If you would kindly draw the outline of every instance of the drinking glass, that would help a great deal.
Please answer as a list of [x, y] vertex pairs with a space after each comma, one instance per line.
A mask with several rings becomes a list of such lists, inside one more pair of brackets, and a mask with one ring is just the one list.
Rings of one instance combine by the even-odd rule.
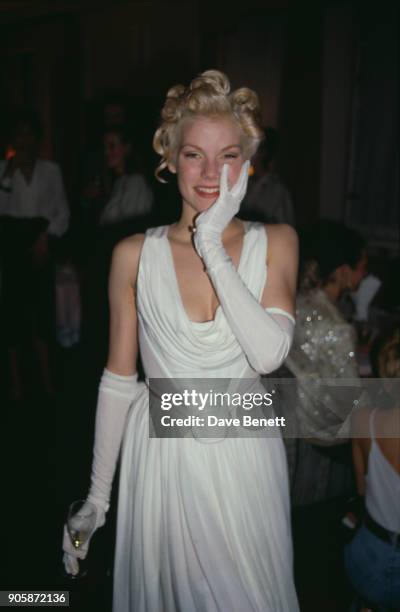
[[[73, 547], [78, 550], [86, 543], [92, 534], [96, 525], [97, 511], [95, 505], [85, 500], [75, 500], [69, 507], [67, 519], [67, 528]], [[87, 573], [87, 568], [85, 565], [84, 560], [79, 559], [79, 564], [80, 568], [79, 573], [75, 575], [69, 573], [69, 577], [74, 578], [83, 578]]]

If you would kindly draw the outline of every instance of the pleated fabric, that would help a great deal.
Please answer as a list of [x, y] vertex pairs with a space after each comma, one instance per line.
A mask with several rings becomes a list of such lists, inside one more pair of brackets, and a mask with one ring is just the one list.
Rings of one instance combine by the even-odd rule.
[[[190, 438], [149, 438], [149, 398], [146, 387], [130, 410], [122, 448], [120, 476], [114, 578], [113, 612], [295, 612], [299, 610], [293, 579], [287, 464], [282, 439], [278, 437], [202, 439]], [[168, 238], [168, 225], [148, 230], [142, 250], [137, 281], [137, 300], [140, 350], [147, 378], [257, 378], [219, 307], [213, 322], [193, 323], [188, 318], [181, 299]], [[266, 260], [267, 238], [263, 225], [247, 222], [238, 272], [251, 293], [260, 301], [266, 279]]]

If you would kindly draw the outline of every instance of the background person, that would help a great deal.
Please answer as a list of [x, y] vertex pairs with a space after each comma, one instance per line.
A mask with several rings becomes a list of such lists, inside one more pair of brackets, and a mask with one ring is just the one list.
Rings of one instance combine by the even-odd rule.
[[99, 356], [93, 361], [95, 377], [99, 376], [95, 363], [102, 367], [107, 353], [109, 315], [107, 295], [107, 281], [110, 265], [112, 249], [119, 240], [143, 229], [149, 225], [149, 219], [153, 206], [153, 195], [145, 177], [139, 170], [132, 141], [126, 130], [120, 127], [109, 127], [103, 135], [103, 148], [105, 175], [100, 183], [91, 183], [86, 187], [83, 200], [84, 208], [78, 230], [80, 237], [79, 243], [85, 248], [84, 260], [85, 280], [83, 289], [84, 299], [83, 335], [85, 339], [86, 348], [93, 354]]
[[360, 384], [356, 356], [356, 333], [352, 325], [346, 321], [338, 306], [340, 298], [347, 292], [354, 291], [366, 273], [367, 258], [364, 240], [359, 234], [336, 222], [322, 221], [309, 228], [300, 237], [301, 267], [300, 288], [296, 301], [296, 325], [293, 344], [285, 363], [289, 376], [295, 377], [295, 385], [281, 388], [285, 390], [296, 386], [295, 394], [288, 397], [285, 391], [282, 404], [287, 418], [298, 436], [285, 439], [291, 479], [291, 498], [293, 516], [296, 575], [304, 605], [324, 608], [335, 582], [335, 597], [345, 605], [348, 597], [343, 567], [343, 546], [341, 538], [341, 518], [347, 499], [354, 491], [348, 423], [354, 401], [359, 395]]
[[0, 217], [2, 278], [1, 315], [3, 333], [8, 350], [8, 355], [11, 377], [11, 394], [16, 399], [21, 399], [23, 391], [21, 368], [21, 350], [31, 339], [37, 357], [43, 389], [48, 395], [53, 392], [49, 363], [49, 345], [54, 333], [54, 303], [53, 248], [57, 239], [67, 232], [69, 220], [69, 210], [60, 169], [56, 163], [38, 158], [41, 129], [38, 117], [33, 111], [27, 110], [17, 114], [12, 132], [11, 143], [15, 153], [10, 159], [0, 161]]
[[270, 127], [265, 129], [265, 137], [255, 155], [252, 161], [253, 174], [249, 182], [249, 188], [242, 205], [240, 213], [241, 218], [268, 223], [284, 223], [295, 226], [295, 215], [291, 196], [289, 191], [277, 172], [276, 161], [279, 145], [279, 136], [276, 130]]
[[359, 518], [360, 524], [358, 531], [345, 549], [345, 562], [347, 574], [352, 585], [358, 595], [353, 605], [353, 610], [377, 610], [384, 612], [400, 609], [400, 404], [399, 399], [400, 381], [400, 327], [399, 323], [376, 342], [373, 350], [374, 374], [384, 379], [382, 383], [384, 395], [374, 408], [363, 408], [353, 414], [352, 432], [353, 460], [358, 494], [365, 510]]

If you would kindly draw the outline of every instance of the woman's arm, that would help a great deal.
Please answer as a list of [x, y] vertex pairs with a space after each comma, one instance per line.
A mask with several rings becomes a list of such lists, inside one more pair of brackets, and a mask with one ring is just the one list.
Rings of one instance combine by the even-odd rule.
[[264, 308], [278, 308], [294, 316], [295, 308], [295, 302], [298, 266], [298, 239], [296, 231], [290, 225], [282, 224], [265, 226], [268, 241], [267, 258], [267, 281], [262, 296], [261, 303]]
[[268, 267], [267, 282], [260, 302], [253, 296], [240, 277], [231, 260], [227, 255], [222, 243], [213, 245], [209, 252], [204, 254], [203, 260], [212, 283], [217, 294], [223, 311], [231, 329], [245, 353], [251, 367], [259, 373], [268, 373], [277, 369], [285, 359], [289, 351], [293, 335], [294, 321], [292, 314], [294, 310], [294, 301], [297, 267], [297, 241], [295, 231], [288, 226], [280, 226], [273, 229], [272, 247], [270, 254], [271, 263]]
[[[123, 240], [114, 248], [109, 281], [110, 325], [110, 346], [107, 364], [100, 381], [95, 424], [95, 436], [91, 477], [91, 484], [86, 501], [94, 504], [97, 512], [95, 530], [105, 523], [105, 515], [109, 508], [111, 489], [127, 418], [129, 408], [146, 389], [145, 385], [137, 381], [136, 367], [137, 351], [137, 321], [134, 294], [140, 253], [143, 242], [143, 236], [138, 235]], [[89, 538], [78, 551], [72, 546], [66, 526], [64, 526], [63, 546], [65, 568], [68, 573], [76, 574], [79, 568], [77, 558], [85, 558], [88, 550]]]
[[[272, 243], [272, 280], [267, 279], [263, 305], [251, 293], [241, 279], [223, 245], [222, 232], [236, 213], [246, 190], [248, 166], [247, 161], [243, 166], [239, 179], [232, 189], [228, 190], [228, 166], [224, 165], [221, 173], [219, 198], [208, 210], [200, 214], [196, 220], [196, 230], [194, 236], [194, 242], [197, 252], [203, 260], [208, 274], [218, 297], [223, 311], [231, 329], [242, 348], [252, 368], [259, 373], [269, 373], [278, 368], [287, 356], [293, 339], [294, 320], [291, 313], [294, 309], [294, 288], [297, 265], [297, 251], [295, 235], [291, 229], [283, 226], [273, 232]], [[284, 258], [284, 263], [280, 262], [279, 256]], [[268, 305], [267, 311], [264, 304]]]
[[111, 487], [129, 408], [143, 390], [145, 386], [137, 381], [136, 365], [137, 355], [137, 320], [134, 295], [139, 258], [144, 236], [138, 235], [123, 240], [115, 247], [113, 252], [109, 283], [110, 319], [110, 345], [107, 365], [100, 382], [95, 425], [95, 438], [90, 491], [87, 499], [97, 504], [105, 513], [108, 509]]
[[109, 350], [106, 368], [110, 371], [122, 375], [130, 375], [135, 374], [138, 349], [137, 344], [137, 319], [135, 297], [136, 280], [141, 249], [143, 244], [144, 236], [140, 234], [122, 240], [114, 249], [110, 271], [108, 294], [109, 294], [110, 316]]
[[354, 472], [358, 496], [365, 496], [366, 488], [366, 475], [368, 458], [371, 444], [370, 431], [370, 420], [371, 410], [368, 406], [355, 409], [351, 416], [352, 455]]
[[352, 452], [354, 472], [356, 481], [356, 486], [358, 495], [365, 496], [366, 485], [365, 478], [366, 467], [363, 449], [361, 443], [361, 439], [354, 438], [352, 441]]

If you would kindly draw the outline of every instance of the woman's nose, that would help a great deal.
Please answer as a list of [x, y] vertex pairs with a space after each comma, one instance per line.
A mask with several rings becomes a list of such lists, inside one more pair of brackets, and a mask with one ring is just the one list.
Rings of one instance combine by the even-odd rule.
[[213, 160], [205, 159], [202, 170], [202, 177], [209, 179], [214, 179], [219, 180], [219, 178], [222, 167], [218, 160]]

